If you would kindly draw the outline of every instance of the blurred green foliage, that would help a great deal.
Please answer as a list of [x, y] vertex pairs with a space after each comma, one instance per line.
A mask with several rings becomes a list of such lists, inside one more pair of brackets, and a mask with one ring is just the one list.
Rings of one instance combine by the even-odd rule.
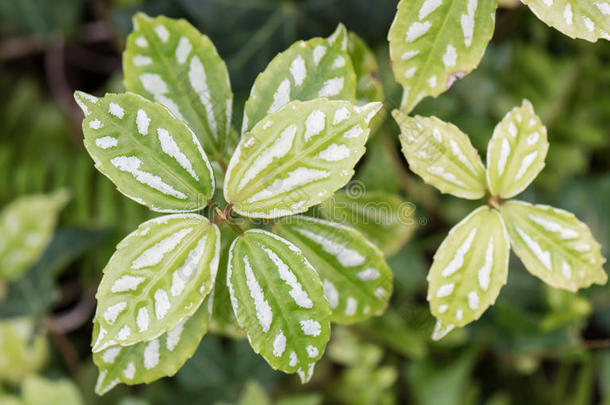
[[[208, 337], [176, 377], [140, 387], [119, 387], [102, 399], [92, 394], [97, 374], [89, 356], [90, 317], [53, 340], [45, 373], [49, 377], [73, 377], [84, 404], [156, 405], [205, 404], [439, 404], [610, 404], [610, 286], [596, 287], [575, 294], [551, 290], [538, 283], [512, 257], [509, 281], [496, 305], [475, 324], [437, 344], [428, 340], [434, 323], [427, 309], [425, 276], [433, 253], [450, 227], [477, 204], [444, 197], [411, 174], [397, 152], [397, 127], [389, 119], [378, 124], [356, 176], [370, 191], [382, 190], [415, 203], [418, 228], [412, 240], [388, 260], [395, 274], [395, 293], [387, 314], [363, 325], [334, 333], [329, 351], [309, 385], [301, 386], [295, 378], [272, 371], [244, 342]], [[115, 0], [110, 2], [75, 0], [4, 0], [0, 2], [0, 176], [0, 207], [25, 194], [49, 192], [65, 186], [72, 194], [50, 246], [23, 276], [5, 286], [0, 308], [3, 318], [30, 315], [37, 328], [45, 328], [41, 318], [53, 319], [83, 304], [77, 297], [91, 295], [116, 242], [149, 216], [147, 210], [119, 195], [112, 184], [95, 170], [81, 143], [80, 121], [53, 82], [57, 68], [51, 61], [61, 60], [60, 73], [69, 89], [79, 88], [99, 94], [120, 88], [118, 60], [135, 11], [186, 18], [214, 41], [230, 70], [237, 107], [243, 105], [253, 80], [275, 54], [299, 39], [329, 35], [339, 21], [362, 37], [377, 56], [387, 111], [399, 105], [401, 93], [390, 72], [386, 36], [397, 1], [335, 0], [176, 0]], [[496, 32], [480, 67], [437, 99], [425, 99], [414, 112], [452, 122], [469, 134], [482, 155], [497, 120], [525, 97], [531, 100], [549, 131], [550, 152], [539, 182], [519, 198], [533, 202], [540, 200], [571, 211], [588, 224], [608, 255], [610, 236], [610, 42], [591, 43], [572, 40], [545, 26], [523, 6], [499, 9]], [[28, 389], [13, 378], [0, 383], [0, 403], [19, 404]], [[241, 111], [235, 111], [234, 126], [240, 127]], [[76, 359], [77, 372], [68, 364]], [[66, 43], [58, 48], [58, 37]]]

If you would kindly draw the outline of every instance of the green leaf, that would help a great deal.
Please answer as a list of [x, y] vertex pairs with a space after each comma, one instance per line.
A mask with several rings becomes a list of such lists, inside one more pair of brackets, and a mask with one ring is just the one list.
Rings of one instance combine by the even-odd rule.
[[243, 216], [270, 218], [303, 212], [328, 198], [338, 189], [345, 185], [354, 174], [354, 167], [364, 152], [364, 146], [370, 130], [368, 124], [381, 107], [381, 103], [371, 103], [359, 108], [346, 101], [330, 101], [324, 98], [303, 102], [292, 101], [277, 112], [268, 115], [243, 137], [231, 159], [225, 179], [224, 195], [226, 200], [234, 205], [233, 209]]
[[17, 278], [38, 260], [51, 241], [59, 215], [59, 211], [63, 208], [69, 199], [68, 191], [59, 191], [50, 195], [35, 195], [19, 198], [4, 208], [0, 215], [0, 280], [13, 280]]
[[41, 404], [50, 405], [80, 405], [84, 403], [81, 395], [76, 385], [71, 381], [67, 379], [51, 380], [38, 376], [31, 376], [24, 381], [22, 389], [23, 405], [37, 405]]
[[395, 110], [391, 113], [401, 129], [400, 141], [403, 153], [409, 164], [410, 169], [418, 175], [427, 183], [434, 186], [442, 192], [466, 199], [480, 199], [485, 195], [487, 187], [484, 166], [477, 151], [472, 145], [467, 135], [462, 132], [452, 124], [444, 122], [435, 117], [410, 117], [401, 111]]
[[233, 97], [227, 68], [210, 39], [201, 33], [185, 20], [170, 19], [163, 16], [152, 18], [142, 13], [137, 13], [133, 19], [134, 31], [128, 36], [126, 49], [123, 55], [123, 66], [126, 89], [165, 106], [178, 118], [186, 122], [196, 135], [208, 156], [213, 160], [217, 161], [229, 156], [227, 148], [230, 133]]
[[477, 209], [455, 226], [452, 229], [435, 254], [432, 266], [428, 275], [428, 298], [433, 315], [438, 319], [433, 338], [440, 339], [456, 326], [461, 327], [479, 318], [495, 301], [507, 278], [510, 243], [502, 217], [498, 211], [483, 205]]
[[152, 340], [139, 342], [129, 346], [113, 346], [93, 354], [93, 360], [99, 370], [99, 374], [95, 390], [98, 395], [103, 395], [122, 382], [130, 385], [142, 383], [148, 383], [167, 376], [173, 376], [187, 360], [191, 358], [208, 330], [211, 308], [214, 298], [211, 293], [193, 315], [185, 317], [171, 330]]
[[196, 211], [205, 207], [214, 190], [214, 180], [211, 167], [199, 141], [186, 124], [176, 118], [164, 107], [131, 93], [121, 94], [108, 94], [101, 99], [82, 92], [75, 92], [75, 98], [85, 114], [82, 126], [85, 137], [85, 145], [100, 171], [114, 182], [120, 192], [137, 202], [147, 206], [154, 211], [165, 212]]
[[447, 90], [456, 80], [468, 74], [478, 65], [493, 34], [495, 23], [496, 0], [401, 0], [398, 5], [397, 12], [388, 35], [392, 67], [396, 79], [404, 88], [401, 109], [408, 114], [425, 96], [435, 97]]
[[375, 55], [361, 37], [350, 31], [348, 35], [348, 51], [353, 65], [357, 80], [356, 97], [357, 103], [361, 105], [372, 102], [384, 102], [384, 95], [383, 86], [378, 77], [379, 71], [379, 67]]
[[286, 104], [293, 100], [307, 101], [321, 97], [337, 100], [355, 101], [356, 87], [356, 78], [350, 57], [347, 51], [348, 34], [344, 26], [340, 23], [335, 32], [328, 38], [314, 38], [307, 41], [298, 41], [285, 51], [277, 55], [257, 78], [253, 86], [249, 97], [245, 104], [244, 116], [242, 126], [242, 135], [249, 131], [268, 114], [277, 111]]
[[572, 213], [545, 205], [534, 205], [520, 201], [508, 201], [502, 205], [500, 209], [506, 223], [512, 246], [516, 254], [523, 262], [527, 270], [551, 286], [572, 291], [588, 287], [593, 284], [606, 284], [607, 276], [602, 266], [606, 260], [601, 254], [600, 245], [593, 237], [587, 225], [579, 221]]
[[487, 156], [487, 176], [490, 193], [508, 199], [522, 192], [538, 175], [545, 165], [544, 161], [548, 150], [547, 130], [536, 115], [530, 102], [524, 99], [521, 107], [516, 107], [504, 116], [502, 121], [495, 127], [493, 135], [488, 145]]
[[546, 24], [555, 28], [564, 34], [572, 38], [577, 38], [584, 39], [591, 42], [596, 42], [600, 37], [610, 41], [610, 2], [603, 0], [520, 0], [531, 9], [534, 14]]
[[337, 223], [303, 216], [285, 218], [276, 223], [276, 230], [280, 235], [296, 245], [313, 265], [322, 280], [324, 294], [332, 311], [332, 321], [339, 323], [355, 323], [383, 313], [391, 296], [393, 285], [393, 275], [385, 261], [382, 252], [354, 229]]
[[324, 295], [319, 276], [300, 250], [290, 242], [269, 232], [261, 230], [248, 230], [237, 238], [231, 246], [227, 279], [234, 311], [240, 324], [245, 330], [254, 351], [262, 355], [273, 368], [289, 373], [297, 372], [303, 383], [308, 382], [312, 376], [315, 363], [322, 355], [330, 336], [330, 307]]
[[36, 326], [31, 318], [19, 317], [0, 320], [0, 380], [6, 380], [15, 383], [20, 383], [27, 376], [35, 373], [41, 369], [47, 360], [48, 354], [48, 346], [46, 338], [41, 332], [35, 330]]
[[385, 255], [390, 256], [397, 252], [411, 237], [416, 227], [416, 220], [414, 216], [415, 208], [414, 204], [404, 201], [398, 196], [381, 191], [372, 191], [359, 195], [355, 193], [341, 191], [320, 205], [322, 215], [329, 220], [351, 226], [363, 234], [366, 239], [372, 242], [383, 251]]
[[172, 329], [184, 318], [193, 314], [213, 287], [218, 265], [220, 250], [220, 233], [217, 226], [212, 224], [204, 217], [193, 214], [177, 214], [156, 218], [145, 222], [118, 244], [117, 249], [104, 270], [104, 274], [96, 296], [98, 304], [94, 322], [99, 325], [99, 332], [94, 335], [93, 353], [97, 352], [114, 345], [128, 346], [138, 342], [151, 340]]

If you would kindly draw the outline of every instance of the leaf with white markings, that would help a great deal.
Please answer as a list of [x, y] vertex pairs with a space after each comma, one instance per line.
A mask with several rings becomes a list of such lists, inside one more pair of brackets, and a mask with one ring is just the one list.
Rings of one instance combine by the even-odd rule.
[[486, 206], [482, 206], [473, 212], [452, 229], [435, 254], [432, 266], [428, 275], [428, 298], [433, 315], [437, 318], [437, 325], [433, 335], [433, 339], [440, 339], [456, 326], [461, 327], [479, 318], [489, 306], [493, 305], [502, 287], [507, 279], [510, 243], [500, 212]]
[[51, 241], [60, 211], [68, 201], [69, 197], [67, 191], [60, 191], [50, 195], [33, 195], [19, 198], [6, 207], [0, 214], [0, 280], [12, 280], [18, 277], [38, 260]]
[[493, 136], [488, 145], [487, 156], [487, 173], [489, 190], [493, 194], [505, 199], [515, 196], [525, 189], [536, 177], [545, 166], [544, 162], [548, 149], [547, 130], [536, 115], [530, 102], [525, 99], [521, 107], [516, 107], [506, 115], [494, 130]]
[[511, 244], [516, 254], [523, 262], [528, 271], [553, 287], [575, 291], [581, 288], [585, 288], [593, 284], [605, 284], [608, 277], [602, 267], [606, 260], [601, 254], [599, 243], [593, 237], [587, 225], [579, 221], [572, 213], [545, 205], [534, 205], [519, 201], [508, 201], [501, 206], [501, 213], [505, 220], [511, 240]]
[[354, 229], [337, 223], [304, 216], [287, 217], [275, 223], [277, 233], [296, 245], [315, 268], [322, 280], [324, 294], [332, 310], [332, 321], [339, 323], [353, 323], [365, 320], [375, 315], [380, 315], [385, 310], [393, 289], [393, 274], [386, 263], [382, 252]]
[[610, 41], [610, 3], [606, 0], [520, 0], [530, 8], [538, 18], [548, 25], [554, 27], [564, 34], [572, 38], [580, 38], [592, 42], [596, 42], [600, 37]]
[[217, 270], [220, 250], [220, 233], [217, 226], [212, 224], [204, 217], [193, 214], [176, 214], [153, 219], [146, 222], [120, 242], [115, 253], [104, 270], [104, 274], [96, 296], [98, 304], [94, 322], [99, 325], [98, 332], [94, 336], [93, 353], [98, 352], [108, 347], [117, 345], [126, 346], [142, 341], [154, 339], [173, 328], [184, 318], [193, 314], [213, 287]]
[[444, 122], [435, 117], [410, 117], [402, 111], [395, 110], [391, 113], [401, 129], [400, 141], [402, 146], [402, 150], [409, 164], [410, 169], [421, 177], [427, 183], [432, 185], [444, 193], [467, 199], [479, 199], [485, 195], [487, 187], [485, 169], [478, 153], [471, 143], [467, 135], [462, 132], [452, 124]]
[[325, 218], [351, 226], [362, 233], [366, 239], [372, 242], [388, 256], [397, 252], [413, 234], [416, 224], [414, 217], [414, 205], [403, 200], [399, 197], [382, 191], [372, 191], [360, 196], [352, 196], [346, 192], [342, 191], [336, 193], [333, 197], [324, 202], [320, 207], [321, 213]]
[[426, 96], [437, 96], [450, 88], [456, 79], [464, 77], [478, 65], [494, 30], [497, 0], [401, 0], [388, 36], [393, 71], [396, 79], [404, 87], [401, 108], [407, 114]]
[[126, 49], [123, 55], [123, 66], [126, 89], [166, 106], [175, 116], [187, 123], [197, 136], [207, 155], [213, 160], [223, 160], [227, 155], [227, 141], [230, 133], [233, 98], [227, 68], [210, 39], [201, 33], [184, 19], [177, 20], [164, 17], [151, 18], [141, 12], [133, 18], [134, 30], [127, 39]]
[[272, 367], [288, 373], [298, 373], [303, 383], [311, 379], [316, 361], [322, 356], [330, 336], [330, 307], [324, 295], [319, 276], [300, 250], [290, 242], [271, 233], [261, 230], [248, 230], [237, 238], [231, 246], [227, 279], [234, 311], [240, 324], [246, 331], [251, 345], [256, 352], [261, 354]]
[[348, 37], [348, 50], [356, 75], [357, 80], [356, 97], [358, 104], [362, 105], [374, 101], [384, 102], [384, 95], [383, 86], [378, 77], [379, 71], [379, 67], [375, 55], [361, 37], [350, 31]]
[[242, 135], [249, 131], [268, 114], [277, 111], [286, 104], [293, 100], [306, 101], [322, 97], [339, 100], [355, 101], [356, 87], [356, 77], [347, 48], [348, 35], [344, 26], [340, 24], [332, 35], [328, 38], [314, 38], [307, 41], [299, 41], [273, 59], [262, 74], [258, 76], [253, 86], [249, 97], [245, 104], [244, 116], [242, 126]]
[[369, 122], [381, 107], [381, 103], [371, 103], [359, 108], [346, 101], [332, 101], [325, 99], [317, 99], [305, 102], [293, 101], [278, 111], [267, 116], [242, 138], [230, 162], [225, 179], [224, 195], [226, 200], [234, 205], [233, 210], [244, 216], [270, 218], [299, 213], [325, 200], [347, 183], [354, 173], [354, 167], [364, 152], [364, 146], [369, 133]]
[[149, 383], [163, 377], [174, 375], [188, 359], [192, 357], [201, 340], [207, 332], [210, 318], [210, 310], [214, 297], [211, 293], [193, 315], [182, 319], [173, 329], [153, 340], [139, 342], [129, 346], [113, 346], [93, 354], [93, 360], [99, 370], [99, 374], [95, 390], [98, 395], [102, 395], [109, 391], [121, 382], [130, 385], [144, 383]]
[[113, 181], [119, 191], [135, 201], [147, 206], [154, 211], [165, 212], [195, 211], [205, 207], [214, 190], [214, 180], [211, 167], [199, 141], [185, 123], [172, 116], [166, 108], [133, 93], [119, 94], [108, 94], [102, 99], [77, 91], [74, 96], [85, 115], [82, 125], [86, 147], [96, 164], [96, 168]]

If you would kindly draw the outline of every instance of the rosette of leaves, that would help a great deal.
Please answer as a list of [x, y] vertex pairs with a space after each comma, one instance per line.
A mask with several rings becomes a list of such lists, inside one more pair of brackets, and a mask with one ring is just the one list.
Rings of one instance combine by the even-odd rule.
[[[370, 122], [382, 105], [378, 102], [356, 104], [357, 77], [348, 50], [348, 33], [341, 24], [330, 37], [298, 42], [272, 60], [255, 82], [244, 109], [241, 140], [234, 148], [231, 143], [232, 97], [228, 73], [212, 42], [185, 21], [137, 14], [124, 56], [126, 93], [97, 97], [76, 91], [75, 98], [85, 114], [83, 122], [84, 142], [98, 169], [109, 178], [123, 194], [154, 211], [170, 214], [145, 222], [119, 243], [104, 271], [98, 291], [92, 346], [93, 358], [100, 371], [96, 392], [103, 394], [120, 382], [131, 384], [148, 382], [174, 373], [190, 358], [209, 328], [230, 335], [246, 334], [253, 349], [274, 368], [299, 375], [303, 383], [309, 381], [329, 339], [331, 322], [354, 323], [382, 313], [392, 292], [392, 275], [381, 251], [354, 228], [306, 216], [294, 216], [328, 199], [353, 176], [355, 164], [364, 153]], [[272, 229], [256, 227], [250, 218], [273, 219]], [[222, 194], [216, 193], [215, 172], [223, 175]], [[236, 234], [229, 238], [219, 232], [222, 225]]]
[[522, 105], [509, 112], [495, 128], [487, 150], [487, 168], [483, 163], [466, 135], [457, 128], [434, 117], [409, 116], [397, 110], [392, 113], [401, 128], [400, 142], [411, 170], [442, 192], [466, 199], [477, 200], [489, 195], [489, 203], [476, 209], [453, 228], [436, 252], [428, 277], [428, 298], [432, 312], [438, 321], [432, 338], [440, 339], [455, 327], [462, 327], [479, 318], [495, 301], [507, 279], [509, 252], [511, 247], [529, 272], [553, 287], [573, 291], [595, 284], [605, 284], [608, 278], [603, 268], [606, 259], [601, 255], [600, 247], [588, 227], [569, 212], [545, 205], [537, 205], [511, 199], [526, 188], [542, 170], [549, 145], [546, 129], [535, 113], [531, 103], [524, 101]]

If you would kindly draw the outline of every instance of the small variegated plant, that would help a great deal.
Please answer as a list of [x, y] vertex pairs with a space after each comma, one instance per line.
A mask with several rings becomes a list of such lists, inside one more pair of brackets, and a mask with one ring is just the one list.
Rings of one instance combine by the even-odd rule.
[[[276, 57], [256, 80], [245, 106], [240, 140], [235, 143], [232, 122], [232, 93], [227, 69], [210, 40], [185, 21], [137, 14], [123, 57], [126, 94], [107, 94], [100, 98], [78, 91], [74, 96], [86, 116], [83, 121], [84, 142], [97, 167], [123, 194], [156, 212], [170, 213], [146, 222], [120, 242], [105, 269], [98, 291], [92, 346], [93, 358], [100, 371], [96, 392], [103, 394], [119, 383], [145, 383], [173, 374], [190, 358], [208, 329], [235, 336], [246, 335], [253, 349], [273, 367], [288, 373], [298, 373], [303, 382], [309, 381], [329, 339], [331, 322], [354, 323], [382, 313], [392, 292], [392, 274], [380, 249], [351, 227], [307, 216], [295, 216], [328, 199], [351, 179], [368, 137], [370, 121], [380, 109], [379, 92], [359, 76], [370, 74], [369, 49], [341, 25], [330, 37], [298, 42]], [[350, 38], [357, 42], [350, 50], [359, 57], [352, 62], [348, 45]], [[264, 218], [265, 227], [257, 227], [252, 218]]]
[[573, 291], [595, 284], [605, 284], [608, 278], [603, 268], [606, 259], [601, 255], [600, 246], [593, 237], [588, 227], [569, 212], [544, 205], [537, 205], [510, 199], [523, 191], [537, 176], [543, 168], [548, 148], [547, 131], [528, 101], [510, 111], [496, 127], [487, 149], [486, 168], [466, 135], [453, 125], [432, 117], [410, 116], [395, 109], [393, 116], [400, 126], [402, 149], [412, 171], [442, 192], [474, 201], [488, 196], [489, 202], [475, 210], [454, 227], [435, 253], [433, 263], [428, 275], [428, 298], [432, 313], [438, 319], [432, 338], [440, 339], [456, 327], [462, 327], [477, 319], [494, 303], [507, 279], [510, 247], [516, 253], [528, 271], [553, 287]]

